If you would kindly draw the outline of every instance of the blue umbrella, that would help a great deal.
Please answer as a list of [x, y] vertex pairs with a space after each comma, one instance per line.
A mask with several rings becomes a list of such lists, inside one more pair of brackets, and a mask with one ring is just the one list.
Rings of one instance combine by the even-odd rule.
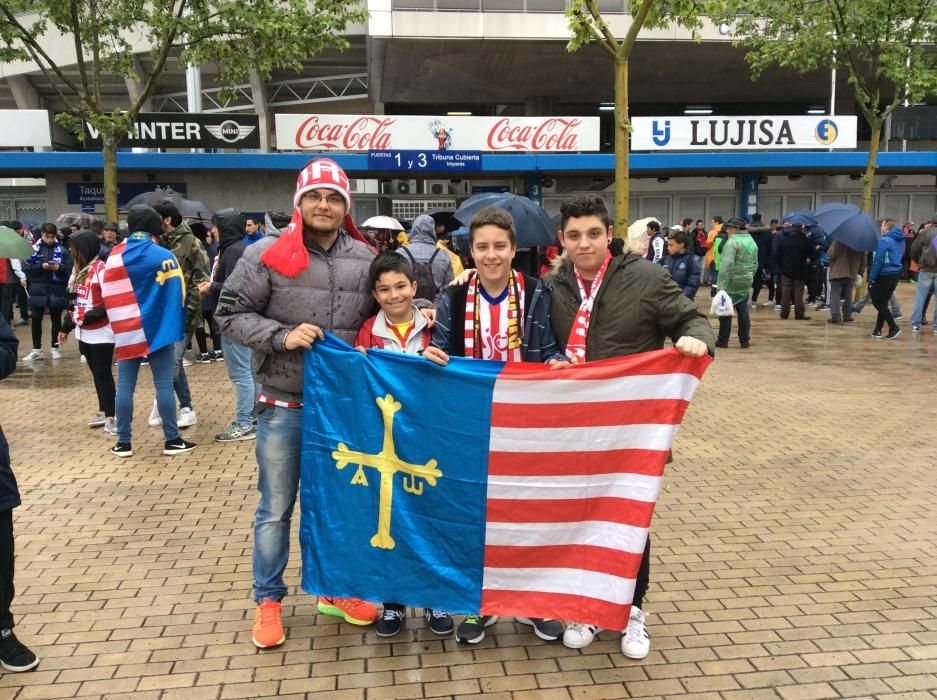
[[527, 248], [552, 245], [556, 235], [556, 228], [547, 212], [535, 202], [524, 197], [507, 193], [484, 193], [465, 200], [453, 216], [467, 226], [478, 211], [487, 207], [499, 207], [509, 212], [514, 219], [518, 248]]
[[782, 223], [787, 222], [793, 225], [808, 226], [815, 226], [818, 222], [811, 212], [800, 211], [796, 211], [785, 215], [782, 219]]
[[852, 204], [830, 203], [821, 206], [813, 212], [813, 216], [829, 237], [854, 250], [861, 251], [872, 251], [876, 249], [879, 238], [879, 227], [873, 219], [864, 211]]

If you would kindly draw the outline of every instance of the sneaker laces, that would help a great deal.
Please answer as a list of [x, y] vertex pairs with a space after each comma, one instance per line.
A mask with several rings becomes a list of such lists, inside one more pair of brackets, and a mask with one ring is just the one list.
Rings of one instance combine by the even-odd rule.
[[402, 619], [404, 616], [404, 611], [392, 608], [385, 608], [382, 615], [382, 619], [386, 621], [390, 621], [398, 619]]
[[261, 628], [279, 623], [281, 604], [274, 601], [265, 601], [258, 606], [259, 626]]
[[568, 630], [578, 633], [584, 636], [590, 634], [595, 635], [598, 629], [597, 626], [584, 623], [570, 623]]
[[645, 627], [646, 613], [638, 609], [633, 608], [625, 634], [626, 641], [643, 641], [647, 636]]
[[465, 618], [464, 623], [469, 624], [479, 624], [482, 619], [482, 615], [469, 615]]
[[446, 611], [439, 609], [430, 609], [429, 614], [431, 619], [439, 619], [443, 618], [448, 617], [448, 613]]

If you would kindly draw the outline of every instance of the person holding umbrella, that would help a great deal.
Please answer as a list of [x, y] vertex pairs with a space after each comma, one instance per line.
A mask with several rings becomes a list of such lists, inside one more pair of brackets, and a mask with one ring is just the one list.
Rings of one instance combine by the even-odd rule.
[[835, 324], [854, 321], [852, 310], [853, 306], [855, 277], [864, 271], [866, 254], [862, 251], [856, 250], [835, 239], [828, 248], [830, 287], [830, 317], [827, 322]]

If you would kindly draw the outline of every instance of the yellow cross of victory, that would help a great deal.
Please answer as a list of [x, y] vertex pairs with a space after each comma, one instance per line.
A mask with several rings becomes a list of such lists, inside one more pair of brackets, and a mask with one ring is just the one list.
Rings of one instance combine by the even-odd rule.
[[349, 464], [358, 464], [358, 469], [350, 483], [369, 486], [363, 467], [376, 468], [380, 475], [379, 512], [377, 533], [370, 540], [372, 547], [386, 549], [393, 549], [396, 543], [390, 533], [393, 495], [394, 491], [394, 475], [398, 472], [404, 472], [403, 483], [404, 490], [418, 496], [423, 494], [423, 484], [416, 479], [422, 479], [435, 487], [437, 478], [442, 477], [442, 473], [437, 467], [437, 460], [431, 459], [423, 466], [408, 463], [400, 459], [396, 453], [393, 432], [394, 415], [403, 407], [390, 393], [384, 398], [376, 397], [376, 402], [382, 413], [384, 428], [383, 448], [379, 454], [369, 454], [349, 450], [345, 443], [338, 443], [338, 449], [331, 453], [339, 471]]

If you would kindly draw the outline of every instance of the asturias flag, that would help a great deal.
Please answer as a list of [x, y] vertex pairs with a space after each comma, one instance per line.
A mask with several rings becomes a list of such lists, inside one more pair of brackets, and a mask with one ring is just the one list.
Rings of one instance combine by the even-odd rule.
[[670, 349], [553, 371], [542, 365], [452, 358], [446, 369], [414, 356], [372, 350], [365, 356], [330, 336], [306, 353], [301, 484], [303, 587], [308, 593], [362, 598], [458, 612], [556, 618], [621, 630], [627, 626], [635, 582], [671, 442], [710, 358], [689, 359]]
[[114, 247], [107, 259], [102, 286], [102, 296], [115, 337], [115, 355], [118, 360], [142, 357], [182, 339], [185, 319], [184, 301], [185, 297], [185, 282], [180, 266], [172, 252], [156, 244], [148, 234], [134, 234], [127, 240]]

